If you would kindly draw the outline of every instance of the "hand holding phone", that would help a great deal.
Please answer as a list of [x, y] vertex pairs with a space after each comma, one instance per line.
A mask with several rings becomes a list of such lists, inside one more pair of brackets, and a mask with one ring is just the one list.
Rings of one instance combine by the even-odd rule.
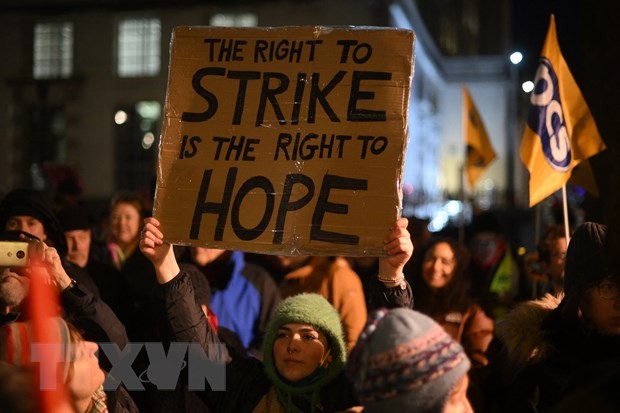
[[25, 267], [29, 265], [30, 254], [29, 251], [29, 243], [24, 241], [0, 241], [0, 267]]

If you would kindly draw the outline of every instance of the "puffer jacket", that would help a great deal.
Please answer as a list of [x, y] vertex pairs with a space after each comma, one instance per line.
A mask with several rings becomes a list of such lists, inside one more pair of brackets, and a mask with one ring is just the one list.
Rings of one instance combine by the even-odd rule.
[[519, 304], [509, 313], [507, 317], [496, 324], [496, 335], [502, 342], [506, 350], [507, 362], [517, 370], [521, 370], [530, 364], [535, 364], [552, 353], [553, 347], [549, 338], [549, 332], [542, 328], [545, 318], [560, 304], [562, 297], [549, 294], [540, 299], [529, 301]]

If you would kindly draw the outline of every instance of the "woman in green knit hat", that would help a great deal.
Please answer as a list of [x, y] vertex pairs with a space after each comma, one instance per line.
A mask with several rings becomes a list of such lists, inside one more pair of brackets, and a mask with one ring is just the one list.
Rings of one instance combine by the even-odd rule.
[[[269, 323], [263, 341], [263, 362], [256, 359], [243, 357], [213, 345], [219, 343], [216, 332], [211, 329], [195, 299], [190, 277], [179, 269], [171, 245], [163, 241], [164, 237], [155, 218], [146, 218], [140, 246], [143, 253], [154, 265], [158, 282], [162, 285], [171, 329], [177, 342], [199, 342], [210, 360], [226, 362], [226, 375], [225, 392], [208, 389], [198, 394], [212, 412], [270, 412], [340, 412], [360, 405], [351, 384], [343, 372], [346, 359], [346, 348], [339, 314], [329, 302], [318, 294], [301, 294], [287, 298], [281, 303]], [[385, 242], [386, 257], [382, 257], [380, 262], [382, 287], [377, 293], [399, 305], [408, 300], [411, 306], [411, 291], [402, 274], [403, 267], [413, 252], [413, 246], [406, 228], [406, 220], [400, 219], [390, 230]]]
[[[263, 343], [264, 371], [273, 384], [267, 396], [261, 400], [258, 411], [276, 411], [279, 404], [283, 405], [285, 411], [324, 411], [325, 407], [340, 409], [359, 404], [352, 390], [342, 374], [346, 358], [346, 347], [339, 315], [333, 306], [321, 295], [308, 293], [290, 297], [284, 300], [278, 308], [268, 325]], [[333, 382], [339, 389], [327, 390], [325, 385]]]

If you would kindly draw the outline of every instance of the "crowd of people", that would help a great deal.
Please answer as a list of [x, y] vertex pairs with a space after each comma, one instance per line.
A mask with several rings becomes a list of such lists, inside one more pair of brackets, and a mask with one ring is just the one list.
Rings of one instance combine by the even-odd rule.
[[[61, 203], [39, 191], [19, 187], [0, 199], [0, 242], [26, 242], [30, 246], [31, 266], [0, 265], [0, 411], [41, 412], [39, 366], [31, 352], [40, 324], [33, 317], [33, 308], [46, 307], [47, 325], [62, 346], [65, 362], [57, 380], [65, 387], [70, 406], [62, 412], [358, 412], [362, 411], [459, 412], [570, 412], [596, 397], [598, 411], [619, 411], [620, 403], [610, 384], [620, 360], [620, 274], [610, 266], [607, 226], [592, 222], [581, 223], [567, 240], [563, 226], [549, 225], [535, 249], [523, 259], [516, 257], [495, 214], [488, 212], [475, 216], [464, 241], [449, 234], [421, 233], [418, 219], [399, 218], [385, 233], [383, 257], [305, 256], [288, 257], [168, 244], [145, 199], [136, 193], [120, 192], [111, 197], [106, 214], [98, 215], [81, 202]], [[115, 358], [100, 349], [103, 343], [113, 343], [122, 355], [131, 353], [131, 343], [160, 343], [168, 350], [175, 343], [195, 343], [203, 349], [203, 356], [225, 372], [224, 391], [209, 383], [197, 390], [188, 380], [188, 359], [174, 389], [161, 389], [148, 375], [153, 355], [143, 346], [133, 354], [131, 366], [141, 385], [137, 388], [121, 381], [113, 387]], [[44, 273], [45, 285], [57, 293], [58, 303], [33, 299], [34, 261]]]

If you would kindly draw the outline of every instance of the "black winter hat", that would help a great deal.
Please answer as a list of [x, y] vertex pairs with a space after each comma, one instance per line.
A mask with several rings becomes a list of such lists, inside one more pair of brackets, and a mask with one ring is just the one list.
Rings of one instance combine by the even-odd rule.
[[566, 297], [571, 297], [585, 288], [601, 280], [610, 275], [606, 249], [607, 237], [607, 226], [593, 222], [585, 222], [576, 229], [569, 243], [566, 255], [564, 287]]
[[64, 231], [83, 230], [91, 229], [92, 220], [88, 212], [84, 207], [78, 206], [69, 206], [60, 210], [57, 215], [60, 223]]
[[33, 189], [23, 188], [19, 188], [13, 190], [6, 195], [0, 204], [0, 228], [5, 230], [7, 221], [13, 216], [24, 215], [31, 216], [39, 220], [43, 225], [48, 239], [48, 243], [56, 249], [61, 257], [65, 257], [68, 250], [65, 237], [64, 232], [49, 200], [44, 193]]

